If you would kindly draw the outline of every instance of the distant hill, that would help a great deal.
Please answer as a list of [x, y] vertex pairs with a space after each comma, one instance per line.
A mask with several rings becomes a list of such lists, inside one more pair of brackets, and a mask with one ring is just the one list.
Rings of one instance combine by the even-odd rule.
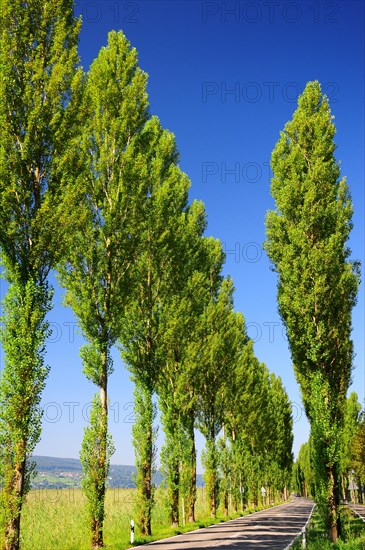
[[[32, 488], [37, 489], [46, 488], [53, 489], [60, 488], [81, 487], [82, 469], [81, 462], [77, 459], [41, 456], [32, 456], [32, 458], [36, 464], [36, 468], [37, 474], [32, 484]], [[108, 486], [111, 488], [134, 488], [135, 484], [133, 480], [133, 476], [136, 472], [136, 467], [127, 465], [111, 465], [108, 480]], [[157, 486], [162, 482], [163, 477], [160, 471], [157, 471], [154, 477], [154, 482]], [[197, 474], [197, 485], [200, 487], [204, 485], [202, 476]]]

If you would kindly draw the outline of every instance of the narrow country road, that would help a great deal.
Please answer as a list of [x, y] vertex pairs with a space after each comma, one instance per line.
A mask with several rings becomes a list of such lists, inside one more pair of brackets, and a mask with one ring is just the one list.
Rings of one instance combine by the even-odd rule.
[[347, 505], [356, 513], [365, 521], [365, 505], [357, 504], [352, 504], [352, 503]]
[[303, 498], [296, 498], [294, 501], [247, 516], [215, 525], [171, 538], [158, 541], [142, 546], [150, 546], [152, 550], [180, 550], [187, 549], [192, 550], [204, 548], [215, 548], [251, 550], [283, 550], [301, 530], [307, 521], [313, 506], [313, 501]]

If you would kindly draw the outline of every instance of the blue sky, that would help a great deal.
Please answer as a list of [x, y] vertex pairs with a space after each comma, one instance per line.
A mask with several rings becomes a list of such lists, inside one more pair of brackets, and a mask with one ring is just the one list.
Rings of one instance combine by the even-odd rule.
[[[248, 1], [222, 2], [141, 0], [128, 2], [117, 0], [96, 2], [84, 0], [76, 2], [76, 13], [84, 16], [80, 41], [81, 63], [86, 70], [101, 47], [106, 44], [108, 30], [122, 30], [137, 49], [141, 68], [149, 74], [148, 88], [151, 114], [156, 114], [165, 126], [175, 134], [181, 157], [180, 165], [192, 181], [190, 197], [204, 200], [208, 215], [208, 234], [221, 239], [228, 254], [224, 272], [232, 276], [236, 285], [235, 308], [243, 312], [259, 359], [267, 364], [270, 370], [281, 376], [293, 403], [295, 440], [295, 454], [308, 435], [308, 427], [301, 405], [299, 390], [293, 375], [290, 356], [276, 304], [276, 275], [271, 270], [262, 246], [265, 236], [265, 212], [274, 205], [270, 193], [270, 155], [282, 129], [296, 108], [297, 97], [309, 80], [318, 79], [329, 98], [337, 129], [337, 159], [341, 160], [342, 174], [346, 175], [354, 203], [354, 226], [350, 242], [353, 258], [364, 260], [364, 5], [361, 1]], [[47, 358], [51, 371], [42, 400], [45, 409], [42, 440], [35, 449], [37, 454], [68, 457], [78, 457], [87, 410], [95, 388], [84, 378], [78, 353], [82, 338], [76, 332], [75, 320], [71, 312], [61, 306], [61, 292], [56, 285], [55, 306], [49, 317], [54, 332], [49, 341]], [[112, 463], [134, 464], [131, 438], [133, 387], [116, 351], [115, 371], [110, 380], [111, 417], [110, 426], [117, 450]], [[352, 390], [364, 401], [364, 292], [362, 286], [353, 316], [355, 356]], [[199, 449], [204, 442], [198, 438]], [[6, 287], [2, 281], [2, 296]]]

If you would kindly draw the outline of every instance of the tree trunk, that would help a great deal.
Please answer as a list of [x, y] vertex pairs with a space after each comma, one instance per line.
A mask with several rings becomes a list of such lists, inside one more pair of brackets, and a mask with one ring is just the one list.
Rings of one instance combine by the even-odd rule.
[[232, 486], [233, 496], [232, 500], [233, 512], [236, 513], [238, 512], [238, 493], [240, 490], [238, 476], [237, 459], [236, 452], [237, 454], [236, 447], [236, 437], [235, 430], [232, 430], [231, 436], [232, 458]]
[[143, 495], [143, 504], [141, 508], [140, 525], [141, 535], [151, 535], [151, 521], [152, 487], [152, 473], [153, 447], [152, 434], [153, 428], [152, 423], [152, 419], [145, 419], [149, 422], [146, 428], [146, 461], [142, 468], [143, 483], [142, 487]]
[[216, 481], [217, 473], [215, 469], [212, 472], [212, 479], [213, 485], [211, 494], [210, 499], [210, 517], [215, 518], [217, 514], [217, 487], [216, 489], [217, 479]]
[[339, 491], [338, 489], [339, 481], [336, 475], [337, 474], [335, 465], [330, 465], [329, 469], [330, 495], [330, 500], [329, 504], [330, 508], [330, 516], [329, 535], [330, 541], [336, 544], [338, 542], [339, 532], [338, 501]]
[[[140, 524], [141, 534], [149, 536], [152, 534], [151, 521], [153, 502], [152, 474], [154, 455], [154, 443], [153, 430], [154, 412], [152, 400], [153, 390], [153, 371], [152, 360], [153, 340], [151, 324], [151, 319], [148, 317], [147, 322], [148, 329], [146, 341], [146, 369], [148, 380], [148, 384], [143, 391], [143, 397], [144, 407], [143, 407], [145, 424], [144, 428], [145, 440], [145, 455], [142, 464], [142, 503], [140, 515]], [[152, 278], [151, 267], [149, 265], [147, 279], [149, 303], [154, 302], [151, 295], [152, 289]], [[150, 318], [153, 315], [151, 305]]]
[[191, 472], [189, 485], [188, 506], [188, 519], [189, 523], [195, 523], [195, 514], [196, 492], [196, 450], [195, 446], [194, 423], [194, 418], [190, 428], [191, 454]]
[[216, 498], [215, 489], [213, 489], [210, 499], [210, 516], [211, 518], [215, 518], [216, 516]]
[[137, 498], [134, 508], [139, 528], [142, 535], [152, 535], [151, 522], [151, 518], [154, 501], [154, 490], [153, 481], [155, 450], [154, 448], [155, 436], [155, 432], [153, 426], [155, 415], [155, 409], [153, 403], [153, 391], [150, 383], [145, 384], [141, 380], [136, 378], [134, 392], [134, 408], [135, 420], [132, 428], [133, 444], [135, 452], [135, 460], [137, 472], [136, 481], [136, 486]]
[[243, 513], [244, 509], [243, 494], [242, 477], [241, 471], [240, 473], [240, 489], [239, 487], [240, 493], [240, 499], [241, 513]]
[[238, 504], [237, 493], [238, 492], [234, 491], [233, 496], [232, 505], [233, 509], [233, 513], [236, 514], [238, 511]]
[[208, 462], [207, 463], [206, 472], [208, 475], [209, 482], [207, 482], [207, 490], [209, 502], [210, 516], [211, 518], [215, 518], [217, 513], [217, 454], [215, 436], [214, 421], [211, 426], [209, 436], [207, 439], [207, 458]]
[[228, 507], [229, 499], [228, 490], [225, 490], [224, 495], [224, 514], [227, 518], [229, 512]]
[[105, 496], [106, 488], [107, 466], [108, 462], [107, 451], [108, 421], [107, 394], [107, 365], [108, 353], [106, 350], [101, 352], [102, 374], [100, 381], [100, 396], [101, 408], [100, 431], [99, 443], [97, 447], [98, 456], [97, 461], [98, 466], [96, 474], [95, 487], [97, 507], [91, 519], [92, 541], [92, 550], [104, 547], [103, 538], [103, 526], [105, 514]]
[[341, 477], [342, 494], [342, 498], [345, 499], [346, 499], [346, 495], [345, 482], [345, 477], [343, 474]]
[[26, 468], [26, 459], [25, 459], [17, 464], [12, 469], [15, 475], [5, 487], [4, 490], [5, 494], [8, 495], [10, 506], [11, 515], [5, 527], [5, 531], [4, 550], [19, 550], [20, 544], [20, 526], [21, 514], [24, 492], [24, 488]]
[[147, 429], [147, 438], [146, 442], [147, 448], [147, 461], [143, 469], [144, 485], [145, 511], [144, 515], [143, 522], [141, 522], [141, 533], [148, 536], [152, 534], [151, 525], [152, 499], [152, 472], [153, 450], [153, 428], [152, 423], [153, 419], [152, 418]]
[[179, 465], [179, 461], [175, 459], [173, 465], [172, 480], [173, 480], [172, 484], [171, 493], [171, 524], [174, 528], [178, 527], [179, 523], [179, 484], [180, 480]]

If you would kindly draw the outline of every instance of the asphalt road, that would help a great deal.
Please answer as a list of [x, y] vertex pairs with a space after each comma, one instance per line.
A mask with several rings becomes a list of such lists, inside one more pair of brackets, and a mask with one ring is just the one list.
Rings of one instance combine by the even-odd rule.
[[151, 550], [180, 550], [187, 549], [192, 550], [204, 548], [214, 548], [254, 550], [284, 550], [301, 530], [307, 521], [313, 506], [313, 502], [304, 498], [296, 498], [294, 501], [240, 518], [167, 539], [154, 542], [144, 546], [149, 546]]
[[355, 504], [348, 504], [349, 507], [360, 516], [361, 516], [364, 521], [365, 521], [365, 505]]

